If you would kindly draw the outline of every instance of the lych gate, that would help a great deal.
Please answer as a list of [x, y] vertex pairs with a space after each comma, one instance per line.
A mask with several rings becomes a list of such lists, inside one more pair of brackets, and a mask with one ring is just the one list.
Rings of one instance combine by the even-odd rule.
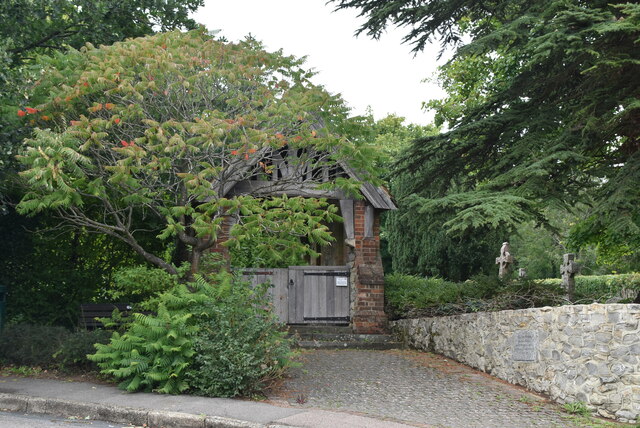
[[[232, 183], [225, 190], [226, 195], [250, 194], [256, 196], [286, 195], [290, 196], [323, 197], [338, 206], [344, 223], [332, 223], [329, 227], [336, 241], [331, 245], [318, 249], [319, 257], [310, 261], [310, 266], [294, 266], [283, 269], [260, 268], [243, 270], [244, 276], [255, 284], [270, 281], [274, 286], [272, 290], [275, 309], [281, 321], [291, 324], [349, 324], [355, 333], [368, 334], [384, 332], [387, 320], [384, 310], [384, 278], [380, 250], [380, 215], [382, 211], [397, 209], [386, 191], [360, 179], [356, 173], [344, 162], [318, 162], [318, 154], [311, 155], [299, 149], [293, 150], [284, 147], [280, 149], [265, 149], [243, 164], [246, 169], [254, 168], [256, 164], [264, 165], [266, 158], [270, 164], [269, 174], [257, 173], [249, 179]], [[317, 185], [341, 177], [360, 181], [361, 200], [350, 197], [340, 190], [320, 190]], [[231, 224], [230, 220], [224, 223], [214, 251], [228, 255], [225, 246], [219, 245], [227, 239]]]

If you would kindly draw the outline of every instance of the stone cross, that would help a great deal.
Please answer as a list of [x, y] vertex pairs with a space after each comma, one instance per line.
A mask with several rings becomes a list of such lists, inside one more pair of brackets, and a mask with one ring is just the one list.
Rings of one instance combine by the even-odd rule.
[[569, 301], [573, 301], [574, 297], [575, 283], [575, 275], [579, 270], [579, 266], [577, 262], [575, 262], [575, 254], [571, 253], [563, 254], [563, 262], [560, 267], [560, 271], [562, 276], [562, 284], [566, 292], [566, 296]]
[[499, 265], [499, 277], [503, 278], [509, 275], [514, 260], [510, 252], [510, 246], [508, 242], [504, 242], [500, 250], [500, 256], [496, 258], [496, 262], [495, 263]]

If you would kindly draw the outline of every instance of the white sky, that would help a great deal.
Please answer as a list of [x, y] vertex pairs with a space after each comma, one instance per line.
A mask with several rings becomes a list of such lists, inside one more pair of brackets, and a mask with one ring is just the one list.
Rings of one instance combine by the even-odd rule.
[[426, 124], [431, 122], [433, 115], [422, 110], [422, 103], [430, 99], [443, 97], [444, 92], [432, 83], [422, 83], [423, 79], [431, 77], [436, 69], [436, 60], [439, 47], [435, 45], [414, 57], [409, 46], [400, 43], [405, 30], [390, 29], [378, 42], [363, 34], [357, 38], [353, 35], [363, 20], [358, 18], [356, 9], [334, 12], [334, 4], [325, 5], [326, 0], [206, 0], [205, 5], [192, 17], [210, 30], [220, 29], [220, 34], [233, 42], [242, 39], [249, 33], [266, 45], [267, 50], [274, 51], [282, 48], [286, 55], [307, 56], [307, 67], [319, 72], [314, 81], [324, 86], [330, 93], [340, 93], [355, 114], [364, 114], [367, 106], [371, 106], [376, 120], [390, 113], [405, 117], [408, 123]]

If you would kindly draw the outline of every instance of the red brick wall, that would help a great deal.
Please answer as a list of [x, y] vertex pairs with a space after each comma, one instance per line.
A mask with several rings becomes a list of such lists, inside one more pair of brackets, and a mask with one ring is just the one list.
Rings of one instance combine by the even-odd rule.
[[355, 201], [354, 210], [355, 257], [353, 269], [355, 270], [355, 296], [352, 315], [352, 325], [355, 332], [362, 334], [371, 334], [382, 333], [386, 331], [387, 318], [384, 312], [384, 277], [380, 252], [380, 212], [376, 211], [374, 216], [373, 237], [365, 237], [365, 201]]

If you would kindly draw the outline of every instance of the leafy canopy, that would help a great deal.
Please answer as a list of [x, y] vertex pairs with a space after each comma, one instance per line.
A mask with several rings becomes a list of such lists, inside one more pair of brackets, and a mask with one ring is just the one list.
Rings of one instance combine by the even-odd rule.
[[86, 42], [108, 45], [126, 38], [143, 36], [154, 32], [196, 27], [196, 23], [187, 15], [203, 5], [203, 0], [121, 0], [117, 1], [99, 0], [5, 0], [0, 5], [0, 14], [3, 24], [0, 28], [0, 38], [4, 41], [6, 50], [15, 62], [21, 62], [37, 53], [50, 52], [54, 50], [65, 50], [67, 46], [80, 49]]
[[448, 231], [462, 235], [466, 230], [488, 227], [512, 230], [529, 218], [545, 224], [544, 211], [546, 207], [571, 207], [580, 200], [591, 207], [585, 218], [574, 228], [573, 246], [594, 243], [624, 253], [640, 246], [640, 146], [638, 122], [640, 115], [640, 62], [638, 55], [640, 31], [640, 4], [628, 2], [515, 1], [491, 2], [441, 0], [427, 1], [335, 0], [338, 8], [358, 8], [367, 20], [359, 30], [378, 38], [388, 24], [410, 27], [405, 41], [413, 43], [417, 52], [431, 39], [439, 39], [443, 46], [457, 46], [455, 57], [441, 69], [439, 80], [449, 94], [444, 100], [431, 102], [439, 123], [447, 123], [450, 130], [437, 136], [417, 139], [405, 159], [405, 165], [416, 173], [414, 202], [430, 213], [449, 213]]
[[[278, 238], [273, 241], [264, 240], [254, 245], [270, 247], [274, 251], [311, 252], [300, 238], [313, 243], [326, 243], [332, 238], [323, 222], [336, 220], [335, 209], [320, 199], [287, 198], [281, 191], [305, 178], [314, 186], [318, 177], [307, 172], [334, 165], [338, 159], [348, 159], [353, 168], [367, 171], [367, 149], [341, 136], [351, 127], [343, 101], [308, 81], [313, 74], [302, 69], [302, 60], [264, 51], [259, 43], [252, 39], [235, 45], [214, 40], [201, 30], [186, 33], [174, 32], [130, 40], [97, 49], [92, 46], [53, 57], [34, 92], [46, 101], [23, 111], [23, 120], [35, 120], [40, 128], [27, 143], [27, 151], [19, 158], [26, 168], [22, 174], [30, 189], [17, 208], [22, 214], [54, 209], [65, 222], [120, 238], [150, 262], [174, 274], [176, 268], [143, 247], [136, 237], [146, 229], [156, 230], [160, 239], [174, 238], [189, 249], [189, 259], [195, 272], [202, 253], [213, 246], [225, 219], [233, 219], [232, 235], [236, 241], [261, 233]], [[260, 198], [247, 193], [232, 195], [227, 191], [240, 180], [268, 181], [283, 158], [289, 156], [289, 173], [278, 181], [279, 192], [263, 192]], [[356, 188], [355, 183], [339, 179], [323, 185]]]
[[[20, 123], [16, 115], [16, 108], [25, 106], [30, 94], [31, 85], [38, 80], [41, 68], [37, 57], [72, 48], [79, 49], [88, 42], [97, 45], [109, 45], [126, 38], [143, 36], [159, 31], [196, 28], [196, 23], [187, 16], [203, 4], [203, 0], [120, 0], [116, 1], [102, 0], [3, 0], [0, 4], [0, 177], [2, 187], [11, 187], [16, 185], [8, 181], [14, 168], [13, 157], [19, 150], [20, 142], [29, 134], [29, 128]], [[10, 191], [3, 188], [0, 197], [8, 198]]]

